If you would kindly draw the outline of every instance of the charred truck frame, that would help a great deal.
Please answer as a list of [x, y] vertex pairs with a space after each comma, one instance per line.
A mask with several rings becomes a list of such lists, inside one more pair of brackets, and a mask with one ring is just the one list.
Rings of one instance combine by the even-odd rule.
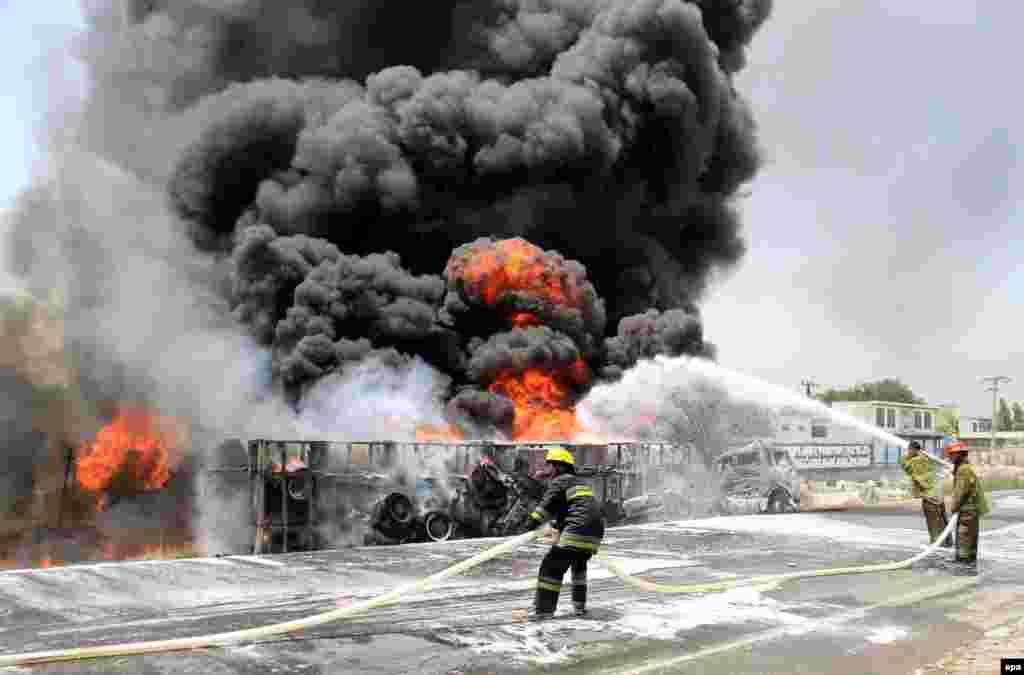
[[246, 464], [208, 469], [225, 491], [248, 490], [250, 546], [246, 552], [263, 553], [308, 550], [331, 546], [341, 532], [362, 538], [361, 544], [389, 544], [515, 534], [524, 530], [528, 516], [546, 487], [535, 475], [544, 467], [546, 448], [554, 444], [570, 448], [577, 460], [579, 475], [589, 481], [603, 504], [609, 524], [633, 522], [664, 513], [669, 476], [682, 475], [693, 459], [691, 448], [665, 443], [630, 442], [598, 444], [469, 442], [319, 441], [271, 439], [253, 439], [245, 445]]

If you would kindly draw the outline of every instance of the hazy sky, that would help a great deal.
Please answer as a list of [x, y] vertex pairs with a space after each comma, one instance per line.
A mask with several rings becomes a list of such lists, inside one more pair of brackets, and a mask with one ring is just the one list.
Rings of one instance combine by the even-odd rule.
[[738, 83], [754, 104], [768, 161], [744, 204], [749, 253], [731, 277], [714, 289], [705, 305], [707, 335], [719, 345], [721, 363], [788, 386], [808, 377], [830, 386], [897, 375], [933, 403], [958, 402], [966, 414], [984, 414], [992, 405], [978, 377], [998, 373], [1017, 378], [1005, 389], [1010, 396], [1024, 399], [1024, 274], [1017, 263], [1024, 258], [1024, 240], [1018, 235], [1024, 216], [1021, 112], [1024, 99], [1012, 57], [1024, 14], [1021, 3], [818, 0], [812, 3], [781, 1], [751, 47], [750, 64]]
[[[1024, 399], [1024, 350], [1022, 346], [1024, 275], [1015, 263], [1024, 256], [1024, 242], [1016, 234], [1024, 215], [1021, 111], [1024, 105], [1013, 56], [1024, 7], [1017, 3], [965, 2], [856, 0], [777, 1], [774, 15], [752, 44], [750, 64], [737, 83], [754, 105], [768, 162], [744, 202], [750, 253], [712, 292], [705, 304], [707, 336], [718, 345], [722, 364], [792, 387], [807, 376], [828, 386], [898, 376], [932, 402], [959, 402], [967, 414], [984, 414], [991, 404], [978, 377], [1000, 372], [1017, 378], [1005, 389], [1009, 397]], [[0, 108], [0, 205], [6, 205], [42, 160], [34, 130], [46, 109], [47, 58], [66, 41], [80, 20], [77, 2], [0, 1], [5, 57], [0, 63], [6, 93]]]
[[5, 91], [0, 103], [0, 207], [9, 205], [12, 198], [28, 181], [33, 172], [40, 170], [43, 157], [41, 140], [37, 132], [47, 109], [47, 94], [50, 72], [47, 65], [58, 61], [71, 67], [69, 59], [57, 56], [67, 52], [66, 46], [81, 20], [76, 0], [61, 0], [46, 2], [34, 2], [30, 0], [0, 0], [0, 36], [4, 57], [0, 62], [0, 79], [4, 84]]

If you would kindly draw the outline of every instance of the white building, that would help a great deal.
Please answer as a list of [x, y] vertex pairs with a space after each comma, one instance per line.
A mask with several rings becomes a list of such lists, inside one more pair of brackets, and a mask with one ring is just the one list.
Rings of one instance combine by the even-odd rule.
[[[961, 417], [959, 424], [959, 439], [964, 442], [971, 448], [992, 448], [992, 417]], [[1019, 448], [1024, 447], [1024, 431], [996, 431], [996, 448]]]
[[992, 429], [992, 417], [960, 417], [959, 430], [961, 434], [968, 434], [991, 433]]
[[[906, 441], [918, 441], [924, 449], [937, 450], [942, 449], [944, 434], [936, 430], [936, 420], [940, 407], [938, 406], [881, 401], [841, 401], [832, 403], [832, 408], [880, 428]], [[837, 441], [864, 439], [869, 436], [866, 432], [847, 428], [836, 431]]]
[[775, 441], [783, 443], [816, 442], [828, 440], [830, 419], [813, 416], [794, 408], [784, 407], [776, 413], [775, 424]]

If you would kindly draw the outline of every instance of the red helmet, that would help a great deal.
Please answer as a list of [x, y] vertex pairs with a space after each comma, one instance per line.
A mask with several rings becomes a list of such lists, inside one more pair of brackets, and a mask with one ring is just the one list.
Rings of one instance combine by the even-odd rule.
[[967, 452], [968, 446], [964, 443], [960, 441], [955, 441], [945, 446], [944, 451], [947, 456], [951, 456], [955, 454], [963, 452]]

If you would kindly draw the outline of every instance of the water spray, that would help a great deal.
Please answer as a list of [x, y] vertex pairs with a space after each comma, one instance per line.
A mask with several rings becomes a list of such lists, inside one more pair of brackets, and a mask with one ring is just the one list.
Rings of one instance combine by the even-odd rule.
[[[653, 397], [664, 400], [670, 392], [684, 388], [687, 384], [702, 381], [713, 383], [722, 387], [733, 401], [753, 404], [767, 408], [792, 407], [809, 414], [828, 418], [839, 424], [851, 427], [895, 446], [906, 449], [908, 442], [868, 422], [834, 409], [815, 399], [808, 398], [790, 390], [755, 377], [737, 372], [703, 358], [686, 356], [673, 357], [657, 356], [652, 359], [640, 363], [625, 373], [622, 379], [615, 384], [596, 386], [579, 407], [579, 413], [588, 427], [600, 428], [607, 425], [607, 420], [621, 410], [623, 415], [632, 415], [638, 401]], [[925, 453], [928, 458], [947, 467], [953, 466], [949, 461]]]

